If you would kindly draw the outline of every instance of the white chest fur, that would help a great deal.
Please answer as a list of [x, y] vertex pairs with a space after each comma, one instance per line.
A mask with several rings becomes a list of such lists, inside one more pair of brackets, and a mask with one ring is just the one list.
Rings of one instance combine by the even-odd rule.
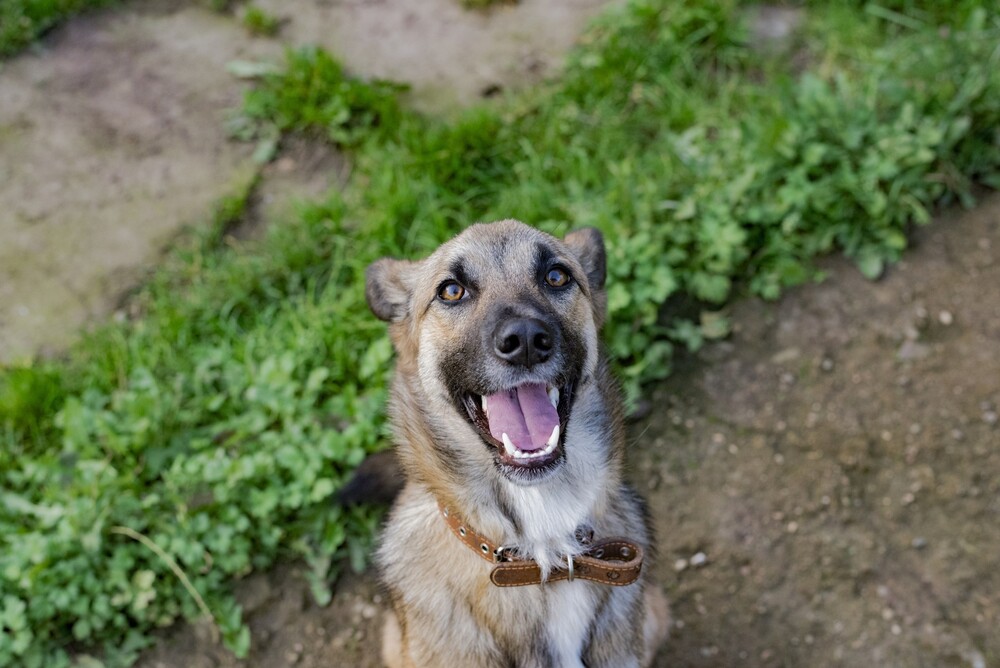
[[596, 611], [596, 602], [592, 587], [583, 582], [564, 583], [551, 586], [548, 592], [547, 609], [548, 624], [547, 631], [548, 643], [554, 655], [555, 665], [571, 668], [582, 668], [583, 664], [581, 658], [586, 638]]

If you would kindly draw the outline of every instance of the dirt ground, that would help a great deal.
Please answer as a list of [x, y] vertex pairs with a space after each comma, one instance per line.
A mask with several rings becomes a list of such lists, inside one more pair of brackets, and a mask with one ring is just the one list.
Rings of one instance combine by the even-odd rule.
[[[752, 666], [831, 668], [866, 666], [924, 668], [1000, 666], [1000, 423], [1000, 196], [994, 195], [972, 212], [947, 212], [915, 236], [915, 248], [879, 282], [868, 282], [845, 260], [827, 260], [828, 280], [793, 291], [775, 304], [748, 299], [732, 307], [733, 336], [681, 361], [682, 368], [650, 395], [651, 415], [631, 427], [631, 479], [648, 497], [658, 535], [660, 558], [653, 571], [671, 599], [676, 622], [656, 665], [662, 668]], [[330, 607], [316, 607], [295, 567], [287, 566], [239, 585], [239, 597], [247, 609], [255, 643], [249, 661], [239, 662], [210, 641], [206, 627], [177, 626], [139, 665], [143, 668], [378, 666], [379, 631], [384, 607], [371, 573], [344, 578]]]
[[213, 203], [252, 177], [251, 147], [227, 141], [223, 125], [225, 110], [238, 104], [244, 84], [226, 73], [226, 62], [277, 49], [259, 40], [250, 40], [235, 22], [178, 2], [137, 2], [126, 11], [98, 13], [80, 18], [52, 36], [38, 49], [4, 64], [0, 74], [0, 362], [58, 350], [72, 342], [83, 325], [107, 316], [182, 227], [207, 219]]

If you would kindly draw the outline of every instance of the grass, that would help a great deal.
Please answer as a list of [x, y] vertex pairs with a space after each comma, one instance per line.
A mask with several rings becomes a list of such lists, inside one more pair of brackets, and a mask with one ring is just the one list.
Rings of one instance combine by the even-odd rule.
[[244, 11], [242, 21], [245, 28], [253, 35], [272, 37], [278, 34], [281, 27], [281, 20], [276, 17], [253, 5], [248, 5]]
[[[236, 135], [270, 146], [293, 131], [350, 150], [355, 166], [347, 188], [273, 226], [258, 245], [232, 247], [225, 234], [245, 210], [251, 185], [221, 203], [213, 221], [180, 247], [133, 300], [140, 318], [101, 330], [63, 360], [0, 369], [0, 665], [57, 666], [68, 663], [67, 647], [98, 646], [108, 664], [127, 664], [157, 626], [210, 611], [230, 647], [245, 654], [250, 640], [229, 592], [231, 580], [293, 555], [310, 563], [316, 597], [329, 600], [328, 584], [347, 563], [361, 568], [379, 515], [377, 509], [338, 510], [329, 499], [366, 453], [386, 446], [383, 407], [392, 354], [381, 324], [366, 311], [362, 271], [377, 256], [419, 256], [472, 221], [514, 216], [559, 234], [583, 224], [601, 227], [611, 243], [608, 347], [631, 391], [668, 374], [674, 350], [725, 334], [725, 302], [748, 291], [773, 299], [786, 287], [816, 278], [814, 257], [844, 251], [871, 277], [904, 251], [909, 226], [927, 221], [929, 206], [969, 199], [973, 183], [1000, 185], [1000, 30], [994, 4], [959, 2], [944, 14], [936, 3], [859, 4], [850, 12], [840, 3], [811, 3], [803, 38], [786, 53], [761, 54], [749, 49], [737, 2], [635, 0], [591, 30], [559, 81], [490, 107], [470, 110], [447, 122], [406, 111], [393, 85], [352, 80], [328, 54], [314, 50], [291, 52], [284, 72], [265, 76], [229, 126]], [[805, 61], [805, 75], [788, 67]]]

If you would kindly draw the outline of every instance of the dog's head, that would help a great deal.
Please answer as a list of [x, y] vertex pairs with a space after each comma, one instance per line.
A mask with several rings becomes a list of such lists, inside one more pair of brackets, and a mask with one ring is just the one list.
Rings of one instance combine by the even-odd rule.
[[545, 479], [565, 462], [565, 434], [579, 388], [593, 375], [598, 361], [598, 330], [604, 318], [605, 251], [601, 234], [592, 228], [572, 232], [561, 240], [513, 220], [472, 226], [419, 263], [384, 259], [368, 267], [366, 293], [372, 312], [389, 323], [399, 358], [398, 373], [409, 373], [408, 381], [421, 387], [410, 394], [425, 405], [412, 406], [410, 418], [428, 420], [437, 442], [455, 450], [452, 455], [463, 459], [491, 457], [497, 471], [513, 482], [528, 484]]

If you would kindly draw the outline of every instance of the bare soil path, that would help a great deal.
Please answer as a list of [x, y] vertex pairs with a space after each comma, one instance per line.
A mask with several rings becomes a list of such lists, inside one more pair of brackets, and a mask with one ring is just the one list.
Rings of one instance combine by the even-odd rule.
[[206, 219], [214, 202], [253, 174], [248, 147], [227, 141], [222, 126], [224, 111], [240, 101], [241, 84], [225, 71], [227, 61], [275, 50], [273, 45], [248, 39], [238, 24], [203, 9], [171, 3], [138, 3], [126, 10], [81, 17], [49, 39], [37, 53], [28, 53], [5, 64], [0, 72], [0, 361], [61, 349], [73, 340], [83, 324], [107, 315], [180, 227]]
[[[285, 47], [316, 42], [342, 58], [351, 72], [366, 77], [387, 77], [412, 84], [411, 104], [436, 112], [466, 104], [503, 89], [525, 85], [553, 72], [585, 24], [609, 0], [529, 0], [487, 11], [465, 11], [456, 0], [402, 0], [329, 2], [325, 0], [266, 0], [257, 4], [285, 21], [277, 40], [250, 37], [237, 20], [186, 0], [133, 0], [122, 7], [77, 18], [32, 50], [4, 64], [0, 72], [0, 362], [61, 350], [74, 340], [81, 328], [108, 317], [182, 227], [207, 221], [214, 202], [235, 191], [260, 168], [250, 159], [252, 147], [227, 140], [224, 124], [226, 112], [238, 105], [245, 85], [227, 72], [226, 65], [234, 60], [279, 59]], [[260, 194], [266, 218], [281, 214], [283, 201], [296, 196], [316, 196], [339, 182], [344, 161], [324, 150], [299, 146], [264, 172]]]

